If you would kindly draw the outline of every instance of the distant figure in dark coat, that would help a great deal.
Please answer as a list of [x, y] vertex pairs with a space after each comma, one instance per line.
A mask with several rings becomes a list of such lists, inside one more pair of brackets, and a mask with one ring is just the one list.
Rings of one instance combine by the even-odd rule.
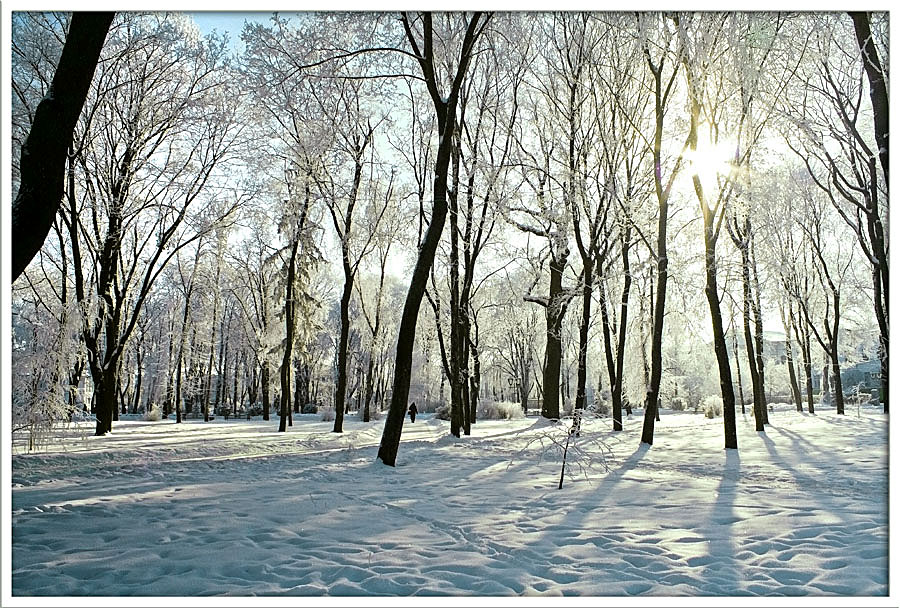
[[408, 410], [411, 422], [414, 423], [415, 421], [416, 416], [418, 412], [415, 402], [413, 402], [410, 406]]

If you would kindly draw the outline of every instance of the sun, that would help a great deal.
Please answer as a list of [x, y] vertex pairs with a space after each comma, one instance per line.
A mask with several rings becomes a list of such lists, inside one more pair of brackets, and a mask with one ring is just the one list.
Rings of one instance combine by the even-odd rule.
[[736, 142], [725, 140], [714, 142], [704, 139], [700, 139], [696, 150], [688, 150], [686, 156], [691, 172], [699, 177], [705, 188], [709, 188], [719, 184], [719, 178], [727, 178], [734, 174], [735, 160], [738, 155], [739, 149]]

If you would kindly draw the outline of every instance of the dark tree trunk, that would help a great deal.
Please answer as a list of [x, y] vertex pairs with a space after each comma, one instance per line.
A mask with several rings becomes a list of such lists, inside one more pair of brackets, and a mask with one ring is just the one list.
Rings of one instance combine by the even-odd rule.
[[710, 309], [713, 331], [714, 349], [718, 366], [720, 386], [723, 404], [723, 409], [725, 444], [726, 449], [737, 449], [737, 442], [734, 392], [731, 375], [717, 286], [717, 267], [715, 249], [716, 242], [711, 235], [713, 228], [711, 224], [706, 227], [705, 233], [706, 239], [706, 285], [705, 292]]
[[831, 362], [832, 370], [834, 378], [834, 397], [837, 413], [841, 415], [845, 414], [844, 399], [840, 371], [838, 342], [840, 317], [840, 295], [838, 291], [833, 291], [832, 299], [834, 310], [833, 321], [829, 337], [829, 347], [828, 352]]
[[370, 405], [372, 401], [374, 385], [374, 356], [370, 352], [367, 365], [365, 384], [365, 396], [363, 414], [363, 422], [370, 422]]
[[94, 385], [93, 401], [95, 408], [95, 413], [97, 421], [95, 434], [101, 436], [111, 431], [113, 418], [115, 409], [116, 393], [116, 374], [109, 370], [102, 370], [96, 374], [92, 374]]
[[801, 390], [799, 385], [794, 363], [793, 352], [791, 322], [787, 319], [793, 319], [793, 313], [792, 304], [789, 299], [787, 318], [785, 318], [783, 307], [781, 312], [782, 316], [782, 322], [785, 329], [786, 336], [785, 343], [786, 363], [788, 367], [790, 385], [792, 397], [795, 403], [798, 413], [803, 411]]
[[[458, 200], [456, 191], [449, 191], [447, 195], [449, 220], [450, 242], [449, 270], [450, 278], [450, 345], [448, 377], [451, 397], [450, 420], [450, 434], [460, 438], [461, 429], [465, 424], [466, 411], [464, 411], [463, 394], [465, 388], [462, 377], [462, 331], [460, 309], [459, 276]], [[454, 184], [458, 187], [459, 159], [459, 141], [454, 137], [454, 148], [451, 155], [452, 159]], [[452, 121], [456, 117], [448, 117]]]
[[11, 222], [11, 265], [12, 281], [16, 280], [43, 244], [59, 208], [63, 195], [65, 164], [74, 129], [83, 107], [108, 30], [114, 16], [113, 12], [74, 12], [65, 43], [48, 92], [36, 108], [30, 131], [21, 149], [19, 190], [12, 205]]
[[[748, 271], [747, 267], [743, 265], [744, 279], [743, 306], [743, 318], [744, 336], [753, 393], [753, 413], [757, 431], [764, 430], [764, 406], [761, 396], [760, 379], [756, 362], [755, 345], [752, 333], [750, 319], [750, 291]], [[744, 251], [741, 256], [744, 257]]]
[[139, 355], [137, 357], [137, 375], [132, 404], [132, 413], [137, 413], [140, 405], [143, 375], [143, 357]]
[[863, 63], [869, 82], [869, 88], [873, 111], [874, 133], [886, 184], [889, 184], [889, 100], [884, 71], [870, 30], [869, 14], [864, 12], [848, 12], [854, 25], [857, 41], [863, 57]]
[[546, 340], [545, 363], [543, 374], [543, 387], [542, 416], [549, 419], [560, 419], [560, 381], [562, 361], [562, 323], [567, 307], [566, 296], [562, 287], [562, 276], [566, 265], [567, 249], [559, 253], [551, 253], [549, 294], [545, 310], [546, 330]]
[[337, 383], [335, 393], [335, 420], [332, 432], [339, 433], [343, 431], [344, 408], [345, 408], [347, 381], [347, 360], [350, 325], [349, 312], [350, 300], [352, 295], [353, 279], [353, 274], [346, 256], [350, 253], [345, 251], [343, 266], [345, 279], [340, 304], [340, 311], [341, 325], [338, 349], [338, 366]]
[[663, 66], [662, 62], [658, 65], [653, 62], [648, 46], [644, 46], [645, 56], [654, 80], [653, 92], [654, 98], [655, 129], [653, 143], [653, 157], [654, 185], [659, 210], [657, 230], [656, 257], [657, 286], [654, 303], [649, 380], [646, 398], [641, 442], [652, 446], [654, 433], [654, 423], [658, 416], [659, 391], [662, 373], [662, 334], [664, 325], [668, 270], [667, 237], [668, 204], [674, 178], [680, 166], [680, 158], [667, 182], [664, 186], [662, 174], [662, 144], [665, 109], [678, 68], [673, 69], [666, 86], [662, 83]]
[[[668, 263], [666, 247], [666, 229], [668, 209], [668, 203], [660, 200], [659, 211], [657, 246], [657, 286], [654, 307], [651, 343], [650, 370], [650, 376], [646, 399], [641, 439], [642, 443], [653, 445], [654, 425], [657, 416], [659, 393], [662, 371], [662, 335], [665, 312], [665, 301], [667, 285], [667, 269]], [[659, 171], [659, 163], [656, 170]]]
[[395, 358], [393, 387], [389, 411], [377, 457], [385, 464], [391, 466], [395, 465], [409, 394], [413, 351], [419, 307], [424, 294], [429, 274], [447, 215], [447, 190], [450, 155], [453, 142], [454, 119], [459, 92], [466, 72], [473, 47], [479, 33], [478, 24], [481, 18], [481, 13], [476, 12], [471, 15], [463, 42], [457, 69], [449, 95], [445, 99], [438, 90], [432, 44], [432, 25], [430, 12], [422, 15], [424, 48], [420, 51], [410, 25], [404, 14], [403, 21], [407, 36], [419, 61], [435, 110], [438, 125], [439, 143], [435, 162], [432, 215], [414, 267], [399, 326]]
[[[761, 354], [757, 352], [761, 345], [761, 333], [755, 342], [751, 321], [755, 308], [753, 302], [751, 279], [751, 267], [749, 243], [751, 226], [749, 217], [745, 217], [742, 223], [735, 217], [728, 227], [730, 235], [741, 256], [742, 296], [742, 309], [744, 338], [753, 394], [753, 412], [757, 431], [763, 431], [767, 418], [765, 410], [766, 406], [762, 385], [763, 380], [760, 374]], [[761, 332], [761, 319], [757, 319], [758, 328]]]
[[[591, 300], [593, 288], [593, 270], [592, 259], [584, 260], [582, 300], [582, 314], [579, 326], [579, 344], [577, 366], [577, 373], [576, 396], [574, 407], [577, 410], [584, 410], [586, 403], [587, 366], [588, 331], [590, 325], [591, 307]], [[604, 324], [604, 336], [607, 332], [606, 326]]]
[[760, 291], [753, 240], [753, 235], [750, 229], [750, 221], [748, 216], [745, 222], [749, 254], [748, 260], [752, 277], [753, 297], [751, 301], [754, 321], [754, 337], [756, 345], [755, 356], [755, 361], [758, 377], [760, 407], [764, 424], [768, 424], [768, 405], [765, 390], [763, 323], [761, 310]]
[[261, 380], [260, 378], [263, 404], [263, 410], [262, 414], [263, 420], [268, 421], [270, 418], [270, 410], [271, 406], [270, 397], [270, 372], [268, 362], [264, 359], [261, 364]]
[[[614, 420], [614, 430], [622, 430], [622, 414], [624, 367], [624, 361], [628, 314], [628, 304], [632, 279], [630, 269], [629, 253], [630, 249], [632, 225], [630, 219], [627, 223], [622, 242], [622, 258], [623, 286], [620, 305], [619, 328], [616, 356], [616, 371], [615, 378], [611, 383], [611, 391]], [[630, 415], [631, 411], [629, 406], [626, 412]]]
[[745, 414], [744, 396], [742, 382], [742, 377], [738, 349], [738, 341], [736, 328], [732, 330], [732, 345], [734, 354], [738, 388], [738, 391], [742, 415]]
[[477, 406], [480, 392], [481, 375], [480, 360], [478, 350], [473, 344], [472, 348], [473, 370], [470, 380], [470, 394], [469, 405], [471, 413], [470, 418], [472, 423], [475, 423], [476, 419]]
[[[288, 262], [287, 282], [284, 308], [285, 316], [285, 343], [282, 361], [280, 368], [280, 411], [279, 432], [285, 432], [290, 414], [290, 403], [291, 399], [290, 382], [291, 361], [293, 348], [294, 326], [294, 286], [296, 271], [296, 257], [299, 243], [299, 239], [296, 235], [291, 245], [290, 256]], [[336, 411], [340, 404], [335, 404]]]

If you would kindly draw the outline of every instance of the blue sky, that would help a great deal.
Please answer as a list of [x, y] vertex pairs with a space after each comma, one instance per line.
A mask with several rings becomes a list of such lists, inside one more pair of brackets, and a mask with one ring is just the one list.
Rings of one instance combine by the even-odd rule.
[[221, 33], [228, 32], [230, 41], [237, 51], [236, 45], [240, 44], [240, 34], [245, 20], [266, 22], [272, 17], [272, 12], [228, 11], [211, 11], [193, 12], [186, 13], [193, 17], [203, 36], [215, 30]]

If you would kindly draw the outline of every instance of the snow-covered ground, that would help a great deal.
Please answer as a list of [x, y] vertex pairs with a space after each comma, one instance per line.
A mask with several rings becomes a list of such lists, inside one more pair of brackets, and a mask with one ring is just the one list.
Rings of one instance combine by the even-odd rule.
[[627, 419], [625, 432], [612, 434], [609, 419], [589, 419], [568, 453], [573, 463], [562, 490], [558, 489], [561, 459], [555, 448], [566, 429], [535, 418], [477, 422], [470, 438], [450, 438], [448, 423], [423, 415], [413, 425], [406, 419], [396, 469], [375, 460], [384, 420], [365, 424], [350, 416], [341, 435], [329, 432], [333, 423], [299, 415], [287, 433], [277, 433], [277, 421], [119, 421], [110, 437], [96, 438], [88, 427], [70, 428], [44, 452], [29, 454], [17, 443], [12, 454], [12, 596], [62, 596], [477, 595], [746, 596], [888, 596], [888, 417], [871, 407], [839, 417], [830, 410], [809, 416], [780, 405], [763, 435], [753, 431], [752, 419], [738, 415], [739, 452], [723, 450], [722, 419], [663, 410], [652, 448], [639, 444], [641, 416]]

